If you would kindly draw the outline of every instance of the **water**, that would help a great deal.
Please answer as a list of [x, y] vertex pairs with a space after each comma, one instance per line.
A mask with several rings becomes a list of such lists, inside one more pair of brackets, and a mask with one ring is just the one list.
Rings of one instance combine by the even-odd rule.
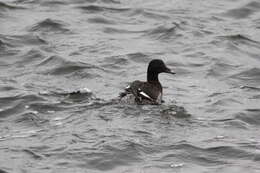
[[[0, 172], [8, 173], [15, 172], [30, 173], [101, 172], [138, 172], [160, 173], [175, 172], [185, 172], [189, 173], [214, 172], [260, 172], [260, 7], [260, 2], [256, 0], [221, 0], [217, 1], [169, 0], [152, 1], [148, 0], [18, 0], [1, 0], [0, 6]], [[160, 74], [160, 80], [164, 88], [164, 104], [159, 106], [142, 106], [118, 104], [112, 101], [129, 82], [137, 79], [145, 81], [147, 64], [153, 58], [162, 58], [169, 67], [175, 71], [177, 75]]]

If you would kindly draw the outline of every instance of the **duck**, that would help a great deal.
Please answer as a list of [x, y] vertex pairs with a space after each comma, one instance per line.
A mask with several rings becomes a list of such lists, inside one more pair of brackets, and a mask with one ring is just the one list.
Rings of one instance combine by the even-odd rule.
[[119, 94], [119, 98], [121, 101], [132, 100], [131, 102], [141, 105], [147, 104], [156, 105], [161, 104], [164, 102], [162, 98], [163, 94], [163, 89], [158, 77], [160, 73], [162, 73], [177, 74], [170, 69], [169, 69], [161, 59], [154, 59], [149, 62], [149, 64], [147, 70], [147, 81], [144, 81], [136, 80], [130, 83], [124, 90], [124, 91]]

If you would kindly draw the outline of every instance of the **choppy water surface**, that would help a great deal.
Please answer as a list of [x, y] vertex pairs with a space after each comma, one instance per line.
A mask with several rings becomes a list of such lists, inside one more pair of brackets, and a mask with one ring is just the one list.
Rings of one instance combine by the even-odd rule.
[[[196, 0], [160, 0], [156, 1], [146, 0], [44, 0], [0, 0], [0, 172], [8, 173], [15, 172], [30, 173], [113, 172], [138, 173], [143, 172], [152, 173], [183, 172], [187, 173], [216, 172], [240, 173], [249, 172], [260, 172], [260, 2], [256, 0]], [[173, 76], [161, 74], [160, 79], [164, 89], [164, 104], [160, 106], [142, 106], [118, 104], [111, 101], [126, 86], [127, 82], [137, 79], [145, 81], [147, 64], [153, 58], [162, 58], [177, 74]]]

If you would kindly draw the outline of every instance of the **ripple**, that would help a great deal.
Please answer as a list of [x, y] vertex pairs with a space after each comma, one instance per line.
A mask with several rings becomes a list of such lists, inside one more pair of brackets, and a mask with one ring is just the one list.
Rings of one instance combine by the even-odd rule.
[[164, 41], [168, 40], [172, 40], [170, 39], [178, 37], [181, 35], [177, 33], [178, 27], [177, 25], [164, 25], [162, 26], [157, 26], [157, 27], [146, 31], [145, 35], [158, 40], [163, 40], [161, 41], [166, 40]]
[[116, 13], [125, 12], [131, 10], [130, 8], [115, 8], [102, 6], [96, 5], [85, 5], [87, 6], [82, 6], [76, 7], [82, 10], [87, 13], [94, 13], [105, 12]]
[[260, 109], [249, 109], [245, 112], [241, 113], [239, 113], [235, 116], [236, 118], [241, 120], [247, 123], [254, 125], [259, 125], [260, 123]]
[[41, 97], [36, 95], [16, 95], [18, 96], [2, 97], [0, 99], [0, 104], [2, 111], [0, 111], [0, 117], [4, 118], [10, 115], [15, 115], [16, 113], [20, 113], [24, 111], [25, 109], [25, 105], [31, 103], [39, 101], [43, 101], [46, 100]]
[[2, 2], [0, 2], [0, 10], [4, 10], [2, 11], [7, 10], [14, 10], [21, 9], [25, 9], [25, 8], [20, 6], [14, 5], [10, 5], [6, 3]]
[[27, 112], [20, 115], [15, 119], [15, 123], [25, 125], [27, 127], [39, 127], [45, 123], [49, 122], [47, 121], [49, 120], [44, 119], [37, 115], [39, 113], [36, 111], [30, 111], [32, 112]]
[[95, 17], [88, 19], [89, 24], [90, 23], [101, 24], [114, 24], [117, 22], [114, 22], [114, 21], [107, 18], [101, 17]]
[[30, 50], [26, 53], [24, 55], [20, 56], [20, 59], [15, 63], [19, 65], [24, 65], [28, 66], [28, 65], [33, 63], [38, 62], [44, 58], [45, 56], [42, 52], [36, 49], [31, 49], [33, 50]]
[[155, 20], [162, 20], [169, 19], [171, 18], [167, 15], [159, 13], [158, 11], [145, 9], [137, 8], [139, 9], [136, 9], [132, 10], [129, 14], [130, 17], [141, 15], [143, 17]]
[[44, 32], [48, 33], [46, 32], [65, 33], [70, 33], [70, 30], [65, 27], [66, 26], [62, 21], [50, 19], [49, 18], [44, 20], [40, 22], [39, 22], [29, 29], [29, 31], [36, 32], [36, 31], [38, 32], [41, 31], [39, 32]]
[[245, 70], [241, 72], [230, 76], [230, 77], [228, 78], [235, 79], [239, 80], [239, 82], [242, 82], [247, 85], [252, 85], [252, 87], [256, 86], [256, 87], [260, 85], [260, 68], [250, 68], [252, 69]]
[[122, 66], [125, 66], [130, 63], [129, 62], [127, 59], [120, 56], [112, 56], [110, 57], [106, 57], [104, 60], [100, 61], [102, 63], [102, 67], [103, 67], [111, 69], [122, 69]]
[[[53, 75], [64, 75], [74, 73], [78, 71], [82, 71], [86, 69], [100, 69], [93, 65], [81, 62], [75, 62], [66, 60], [61, 57], [57, 56], [52, 56], [47, 58], [38, 64], [38, 68], [39, 68], [43, 70], [43, 73], [45, 73]], [[93, 74], [87, 73], [86, 75], [90, 78], [96, 76]]]
[[148, 63], [150, 60], [149, 55], [146, 54], [141, 52], [135, 52], [137, 53], [133, 53], [127, 54], [128, 59], [134, 62], [139, 63]]
[[40, 37], [36, 35], [33, 35], [29, 34], [27, 35], [0, 35], [0, 36], [7, 46], [12, 47], [17, 47], [29, 45], [32, 46], [46, 45], [47, 43], [47, 41], [46, 41]]
[[28, 149], [24, 149], [23, 151], [31, 156], [32, 156], [33, 159], [39, 160], [44, 159], [42, 158], [44, 157], [39, 154], [33, 151]]
[[133, 33], [131, 34], [136, 33], [142, 33], [145, 31], [137, 31], [125, 29], [118, 28], [112, 27], [107, 27], [104, 29], [104, 33], [113, 34], [129, 34]]
[[243, 6], [243, 7], [231, 9], [224, 13], [225, 16], [226, 14], [226, 16], [238, 19], [246, 18], [253, 14], [254, 13], [259, 12], [260, 7], [260, 3], [255, 1], [254, 1], [252, 2], [251, 2]]
[[235, 71], [236, 71], [239, 66], [230, 64], [229, 63], [221, 62], [217, 62], [215, 63], [214, 63], [208, 71], [207, 75], [210, 76], [218, 77], [222, 77], [226, 75], [231, 74]]
[[2, 170], [4, 169], [0, 169], [0, 173], [7, 173], [9, 172]]
[[239, 34], [234, 34], [236, 35], [229, 35], [223, 36], [219, 36], [219, 38], [223, 38], [231, 41], [234, 41], [242, 43], [251, 43], [249, 42], [254, 43], [260, 44], [260, 42], [259, 42], [247, 37], [247, 36]]
[[250, 152], [246, 150], [243, 150], [237, 147], [229, 146], [218, 146], [205, 148], [199, 147], [189, 144], [175, 144], [177, 145], [173, 145], [165, 147], [166, 151], [174, 151], [174, 154], [167, 154], [160, 159], [163, 160], [173, 158], [181, 158], [186, 161], [189, 162], [195, 162], [201, 165], [221, 165], [226, 164], [228, 163], [230, 159], [251, 159], [255, 157], [255, 153], [254, 152]]

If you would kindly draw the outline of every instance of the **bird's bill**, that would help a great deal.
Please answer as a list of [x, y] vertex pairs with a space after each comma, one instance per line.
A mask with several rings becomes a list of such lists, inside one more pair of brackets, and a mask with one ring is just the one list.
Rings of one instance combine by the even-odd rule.
[[176, 73], [172, 71], [168, 68], [165, 70], [165, 73], [173, 74], [177, 74]]

